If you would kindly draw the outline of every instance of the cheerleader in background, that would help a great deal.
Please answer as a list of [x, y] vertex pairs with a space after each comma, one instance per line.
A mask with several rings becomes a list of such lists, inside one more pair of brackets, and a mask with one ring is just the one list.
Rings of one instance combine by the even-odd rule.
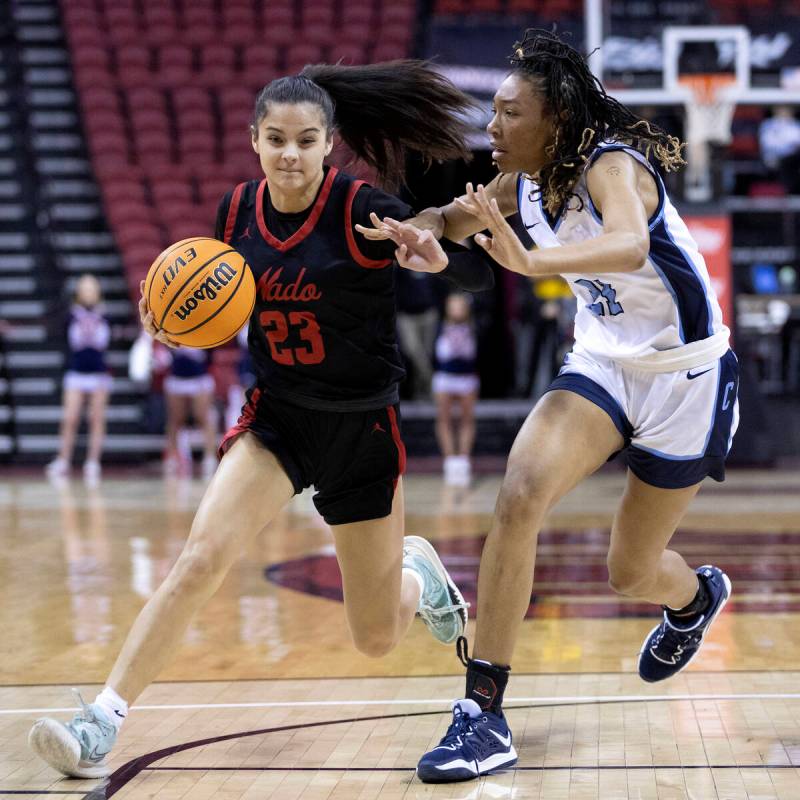
[[169, 372], [164, 381], [164, 392], [167, 416], [166, 425], [166, 446], [164, 458], [164, 469], [167, 474], [191, 473], [191, 455], [188, 447], [182, 447], [179, 441], [179, 434], [187, 424], [190, 412], [196, 424], [203, 431], [204, 454], [202, 465], [202, 475], [209, 478], [215, 471], [217, 464], [217, 424], [214, 404], [215, 382], [209, 371], [211, 357], [208, 351], [185, 347], [179, 347], [170, 351], [172, 359]]
[[78, 280], [67, 324], [67, 342], [69, 350], [63, 384], [62, 417], [60, 429], [60, 447], [58, 455], [45, 469], [50, 478], [62, 478], [68, 475], [78, 428], [84, 403], [88, 406], [89, 430], [89, 443], [83, 470], [85, 481], [92, 483], [98, 482], [101, 474], [100, 462], [106, 426], [106, 407], [112, 383], [112, 377], [107, 367], [105, 355], [110, 341], [110, 325], [100, 312], [101, 292], [99, 283], [93, 275], [84, 274]]
[[[480, 383], [477, 371], [477, 344], [469, 299], [464, 293], [453, 293], [447, 298], [443, 323], [435, 344], [435, 370], [432, 382], [432, 387], [437, 407], [436, 436], [444, 459], [445, 484], [467, 486], [471, 477], [470, 457], [475, 437], [474, 407], [478, 396]], [[461, 411], [456, 418], [454, 413], [459, 406]]]

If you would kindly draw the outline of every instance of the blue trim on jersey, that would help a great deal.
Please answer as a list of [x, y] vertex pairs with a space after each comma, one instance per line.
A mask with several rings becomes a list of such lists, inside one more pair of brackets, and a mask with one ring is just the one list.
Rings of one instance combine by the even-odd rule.
[[696, 271], [693, 263], [684, 250], [676, 243], [667, 227], [666, 220], [662, 218], [652, 229], [650, 239], [650, 250], [648, 256], [665, 285], [669, 290], [678, 309], [681, 339], [685, 343], [702, 340], [713, 334], [713, 318], [704, 283]]
[[559, 390], [571, 391], [585, 398], [606, 412], [625, 441], [625, 446], [629, 445], [633, 434], [633, 428], [624, 411], [616, 400], [607, 390], [583, 374], [575, 372], [562, 372], [552, 382], [546, 391]]

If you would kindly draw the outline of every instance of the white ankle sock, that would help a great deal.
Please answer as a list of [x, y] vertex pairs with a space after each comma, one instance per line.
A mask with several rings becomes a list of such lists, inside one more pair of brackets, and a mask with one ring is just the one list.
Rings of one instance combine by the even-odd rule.
[[109, 718], [115, 726], [118, 731], [128, 714], [128, 704], [111, 687], [106, 686], [103, 690], [95, 699], [94, 703], [104, 710]]
[[419, 573], [412, 569], [407, 567], [402, 568], [402, 573], [411, 575], [416, 582], [418, 583], [420, 592], [420, 603], [424, 589], [424, 581], [422, 577]]

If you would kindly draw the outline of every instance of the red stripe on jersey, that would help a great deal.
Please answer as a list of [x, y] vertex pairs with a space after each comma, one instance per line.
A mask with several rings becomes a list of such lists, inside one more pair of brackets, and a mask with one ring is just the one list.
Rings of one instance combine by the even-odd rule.
[[334, 167], [330, 167], [311, 213], [304, 223], [292, 236], [285, 240], [279, 240], [268, 230], [264, 214], [264, 194], [267, 184], [266, 177], [260, 184], [257, 192], [256, 205], [256, 212], [258, 227], [265, 241], [272, 247], [281, 252], [285, 252], [298, 244], [310, 234], [314, 228], [322, 213], [331, 190], [334, 179], [339, 170]]
[[345, 208], [345, 231], [349, 250], [352, 257], [360, 266], [370, 269], [381, 269], [386, 267], [392, 263], [392, 259], [382, 260], [373, 260], [369, 259], [360, 252], [354, 234], [352, 224], [352, 205], [356, 194], [360, 187], [365, 184], [365, 181], [357, 180], [351, 184], [346, 201]]
[[224, 241], [230, 244], [235, 225], [242, 193], [245, 187], [246, 183], [240, 183], [234, 190], [231, 198], [231, 202], [228, 211], [224, 234]]
[[406, 466], [406, 451], [397, 422], [396, 412], [394, 407], [390, 406], [386, 408], [388, 416], [393, 440], [398, 451], [398, 477], [393, 484], [396, 490], [398, 478], [404, 474]]

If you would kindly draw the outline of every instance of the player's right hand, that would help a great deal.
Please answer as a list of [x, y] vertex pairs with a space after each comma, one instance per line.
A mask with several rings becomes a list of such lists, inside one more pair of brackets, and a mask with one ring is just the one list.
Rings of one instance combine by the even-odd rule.
[[138, 308], [143, 329], [149, 335], [156, 340], [173, 349], [179, 347], [179, 344], [170, 339], [162, 330], [157, 327], [154, 321], [154, 316], [148, 305], [144, 292], [145, 282], [143, 279], [140, 283], [140, 288], [141, 296], [138, 304]]

